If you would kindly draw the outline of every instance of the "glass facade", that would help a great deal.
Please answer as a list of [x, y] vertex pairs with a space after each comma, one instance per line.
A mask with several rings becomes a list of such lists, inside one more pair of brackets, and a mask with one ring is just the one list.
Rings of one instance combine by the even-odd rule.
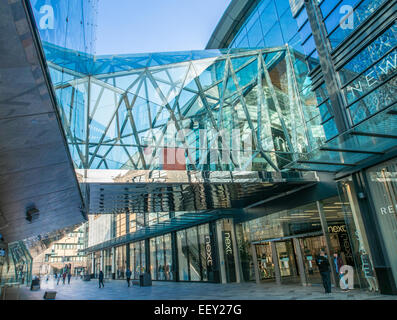
[[154, 238], [149, 239], [150, 245], [150, 270], [153, 280], [174, 280], [174, 268], [172, 260], [173, 254], [171, 240], [171, 234], [165, 234], [165, 235]]
[[328, 34], [328, 38], [332, 48], [335, 48], [366, 20], [373, 12], [383, 4], [387, 0], [367, 0], [363, 1], [357, 0], [345, 0], [341, 1], [325, 0], [321, 2], [320, 7], [324, 23]]
[[[79, 179], [89, 171], [104, 175], [111, 182], [133, 183], [142, 181], [147, 171], [149, 179], [166, 179], [160, 171], [213, 172], [251, 171], [272, 173], [282, 170], [313, 170], [335, 172], [363, 163], [369, 154], [380, 155], [393, 148], [396, 109], [397, 27], [394, 19], [384, 20], [379, 28], [366, 23], [386, 6], [386, 0], [328, 0], [316, 1], [258, 0], [226, 49], [198, 51], [102, 56], [95, 56], [94, 38], [96, 1], [67, 1], [31, 0], [57, 100], [64, 131]], [[182, 185], [171, 187], [184, 195], [171, 204], [157, 196], [147, 197], [141, 202], [130, 198], [127, 186], [112, 201], [110, 207], [104, 207], [104, 188], [100, 188], [99, 212], [112, 214], [111, 229], [104, 228], [110, 222], [100, 215], [90, 217], [90, 228], [102, 231], [89, 238], [89, 247], [116, 238], [124, 245], [115, 247], [115, 257], [109, 248], [94, 254], [92, 262], [96, 275], [101, 267], [106, 276], [124, 280], [127, 267], [132, 268], [134, 280], [147, 270], [153, 280], [235, 282], [241, 277], [243, 281], [271, 281], [321, 283], [319, 272], [314, 260], [321, 248], [326, 248], [328, 254], [339, 253], [345, 266], [350, 266], [347, 276], [356, 288], [380, 289], [373, 262], [374, 252], [366, 233], [366, 221], [360, 212], [354, 184], [350, 176], [338, 182], [339, 196], [298, 207], [273, 213], [235, 225], [226, 219], [196, 226], [127, 244], [128, 235], [169, 223], [171, 219], [191, 214], [180, 203], [190, 202], [199, 216], [199, 203], [209, 199], [192, 200]], [[392, 161], [363, 170], [371, 196], [374, 213], [393, 275], [397, 280], [396, 239], [396, 161]], [[365, 24], [367, 39], [361, 41], [359, 37]], [[325, 31], [325, 37], [319, 41], [318, 31]], [[172, 188], [167, 186], [157, 193], [167, 193]], [[127, 178], [117, 174], [128, 171]], [[225, 196], [221, 201], [234, 203]], [[182, 181], [177, 172], [176, 181]]]
[[116, 273], [116, 279], [125, 279], [125, 274], [127, 267], [127, 266], [126, 245], [124, 245], [116, 247], [115, 251], [116, 255], [116, 263], [115, 267]]
[[115, 232], [116, 237], [119, 237], [124, 235], [127, 233], [126, 222], [127, 216], [125, 213], [115, 214], [115, 226], [116, 234]]
[[[295, 158], [295, 154], [306, 152], [323, 139], [324, 135], [320, 125], [308, 126], [307, 118], [313, 123], [319, 115], [315, 95], [307, 88], [305, 71], [292, 68], [305, 68], [298, 54], [287, 46], [273, 49], [251, 50], [232, 49], [160, 54], [111, 56], [85, 56], [53, 46], [45, 46], [46, 56], [49, 61], [51, 76], [59, 104], [62, 121], [76, 169], [169, 170], [201, 170], [216, 171], [237, 170], [272, 171], [277, 170]], [[222, 146], [218, 141], [222, 136]]]
[[357, 272], [358, 280], [362, 288], [367, 288], [372, 291], [379, 291], [379, 286], [376, 278], [373, 260], [373, 251], [378, 249], [374, 248], [371, 250], [365, 230], [364, 222], [358, 204], [357, 194], [351, 177], [338, 181], [338, 183], [340, 198], [344, 208], [346, 225], [349, 232], [349, 237], [352, 248], [354, 262], [357, 267]]
[[247, 47], [254, 48], [261, 47], [282, 46], [287, 44], [294, 54], [293, 66], [294, 72], [297, 76], [297, 84], [301, 99], [301, 103], [304, 107], [304, 113], [305, 125], [308, 129], [309, 134], [311, 139], [310, 143], [314, 148], [330, 137], [327, 131], [324, 132], [322, 124], [329, 119], [324, 116], [319, 107], [321, 101], [312, 90], [310, 72], [314, 68], [319, 66], [318, 56], [306, 10], [302, 2], [296, 2], [291, 8], [292, 2], [288, 0], [264, 0], [258, 1], [249, 17], [247, 17], [244, 23], [230, 44], [229, 48], [241, 48]]
[[397, 282], [397, 256], [396, 252], [397, 236], [397, 160], [395, 159], [390, 161], [368, 169], [366, 172], [368, 183], [375, 211], [374, 214], [379, 225], [384, 244], [395, 281]]
[[43, 42], [46, 42], [66, 48], [92, 54], [95, 53], [95, 42], [96, 20], [98, 0], [77, 1], [61, 0], [30, 0], [31, 7], [35, 18], [38, 31]]
[[111, 248], [109, 249], [105, 249], [103, 252], [104, 257], [103, 258], [103, 269], [104, 277], [107, 278], [112, 278], [112, 269], [113, 253]]
[[212, 234], [210, 234], [209, 225], [205, 224], [197, 227], [194, 227], [183, 230], [176, 233], [177, 243], [177, 248], [179, 281], [215, 281], [214, 267], [215, 255], [213, 251], [214, 240]]
[[397, 53], [396, 49], [397, 45], [397, 24], [393, 23], [385, 32], [375, 39], [365, 48], [361, 51], [341, 69], [339, 73], [343, 87], [344, 94], [348, 104], [347, 108], [353, 125], [358, 124], [372, 115], [386, 108], [396, 102], [396, 87]]
[[[365, 276], [367, 265], [363, 266], [363, 261], [367, 261], [363, 253], [367, 254], [368, 260], [370, 254], [363, 241], [366, 237], [356, 212], [353, 213], [348, 200], [341, 202], [341, 197], [334, 197], [292, 209], [274, 213], [263, 217], [245, 222], [236, 226], [238, 244], [241, 263], [242, 274], [245, 281], [255, 281], [255, 267], [258, 268], [259, 281], [275, 280], [278, 268], [282, 282], [301, 282], [301, 272], [304, 272], [306, 283], [322, 283], [318, 268], [314, 260], [318, 255], [321, 248], [326, 249], [331, 255], [338, 252], [345, 266], [352, 266], [353, 274], [349, 274], [352, 278], [351, 282], [358, 288], [368, 288], [368, 283]], [[303, 263], [301, 270], [298, 262], [301, 255]], [[324, 215], [326, 226], [322, 223], [320, 215]], [[371, 270], [375, 283], [376, 279], [373, 269]]]
[[133, 280], [134, 279], [139, 279], [139, 276], [145, 272], [146, 270], [146, 258], [145, 245], [145, 241], [140, 241], [138, 242], [130, 243], [130, 263], [132, 275]]

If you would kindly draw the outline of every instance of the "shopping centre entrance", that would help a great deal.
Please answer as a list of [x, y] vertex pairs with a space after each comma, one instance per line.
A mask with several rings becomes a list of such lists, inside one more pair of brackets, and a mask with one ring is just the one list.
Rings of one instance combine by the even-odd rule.
[[[315, 259], [322, 248], [326, 248], [326, 240], [320, 231], [316, 233], [282, 239], [274, 239], [262, 241], [253, 244], [255, 249], [259, 281], [264, 282], [276, 281], [277, 283], [291, 284], [313, 285], [322, 283], [321, 277]], [[339, 252], [344, 262], [349, 264], [351, 256], [348, 243], [340, 236], [336, 233], [330, 233], [330, 252], [331, 256], [335, 252]]]

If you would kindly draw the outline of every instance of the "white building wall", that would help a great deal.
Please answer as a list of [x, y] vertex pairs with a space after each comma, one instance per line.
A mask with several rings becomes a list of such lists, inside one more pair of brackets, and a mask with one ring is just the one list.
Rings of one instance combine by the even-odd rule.
[[89, 219], [88, 242], [88, 247], [98, 244], [111, 239], [111, 233], [112, 223], [111, 225], [112, 218], [112, 214], [105, 214], [101, 215], [89, 215]]

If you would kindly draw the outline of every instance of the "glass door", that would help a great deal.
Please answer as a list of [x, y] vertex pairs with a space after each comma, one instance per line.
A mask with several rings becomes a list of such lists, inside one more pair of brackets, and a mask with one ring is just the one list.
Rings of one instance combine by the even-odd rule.
[[275, 278], [274, 265], [272, 256], [272, 252], [270, 244], [270, 242], [267, 242], [255, 245], [259, 271], [259, 276], [261, 280], [273, 279]]
[[288, 240], [284, 241], [276, 242], [276, 249], [279, 262], [281, 277], [294, 277], [298, 275], [296, 265], [293, 245], [291, 240]]
[[314, 237], [307, 237], [299, 239], [300, 244], [303, 256], [304, 267], [305, 269], [307, 282], [311, 284], [316, 283], [322, 283], [321, 276], [318, 269], [317, 265], [315, 261], [316, 256], [319, 254], [321, 248], [323, 248], [326, 246], [324, 236], [316, 236]]

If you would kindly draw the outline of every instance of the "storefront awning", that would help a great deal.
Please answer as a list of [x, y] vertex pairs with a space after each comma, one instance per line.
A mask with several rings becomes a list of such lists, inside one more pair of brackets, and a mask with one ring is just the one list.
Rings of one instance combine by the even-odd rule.
[[185, 229], [189, 227], [205, 223], [223, 218], [231, 217], [242, 213], [242, 210], [236, 209], [229, 210], [224, 210], [220, 211], [216, 210], [197, 212], [178, 212], [174, 213], [175, 216], [162, 221], [157, 222], [151, 225], [146, 226], [136, 231], [89, 247], [81, 251], [88, 253], [106, 249], [137, 241], [138, 241], [174, 231]]
[[296, 171], [280, 172], [234, 171], [223, 171], [202, 172], [198, 171], [146, 170], [86, 170], [86, 177], [81, 179], [82, 185], [86, 184], [90, 194], [90, 213], [107, 214], [132, 212], [137, 213], [164, 212], [193, 212], [222, 209], [243, 208], [264, 199], [305, 186], [309, 186], [317, 183], [319, 179], [315, 172], [300, 172]]

